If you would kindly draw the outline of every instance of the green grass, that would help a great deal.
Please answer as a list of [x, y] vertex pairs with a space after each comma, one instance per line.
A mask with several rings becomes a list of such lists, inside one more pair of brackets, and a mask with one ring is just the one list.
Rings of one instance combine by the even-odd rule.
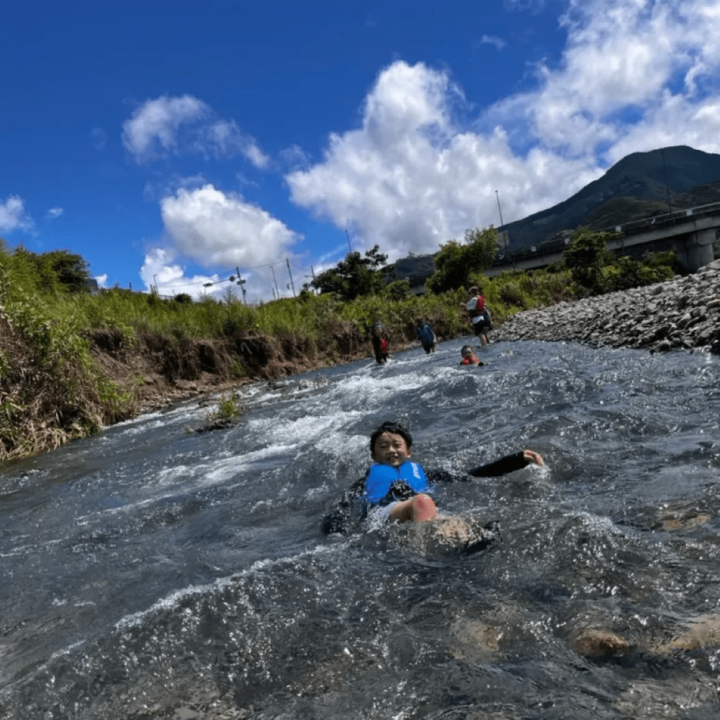
[[221, 395], [215, 410], [210, 413], [208, 420], [212, 421], [225, 420], [232, 420], [236, 418], [246, 411], [246, 407], [240, 403], [238, 396], [234, 392], [230, 391]]
[[[198, 302], [183, 302], [116, 288], [97, 293], [72, 292], [48, 275], [51, 271], [31, 253], [9, 253], [0, 246], [0, 460], [25, 456], [60, 445], [67, 440], [96, 432], [102, 426], [137, 413], [138, 403], [133, 383], [123, 390], [99, 369], [92, 357], [93, 344], [109, 336], [125, 355], [139, 351], [141, 335], [160, 337], [181, 353], [190, 340], [228, 340], [223, 346], [232, 353], [233, 341], [259, 335], [276, 341], [284, 361], [304, 360], [301, 366], [329, 364], [355, 357], [365, 347], [370, 355], [369, 329], [377, 319], [382, 321], [396, 350], [415, 338], [415, 321], [427, 317], [441, 340], [472, 332], [463, 306], [467, 299], [466, 288], [402, 299], [397, 287], [345, 303], [330, 294], [315, 296], [304, 291], [298, 298], [282, 299], [250, 308], [229, 295], [222, 303], [208, 297]], [[514, 313], [588, 295], [588, 291], [574, 283], [569, 271], [558, 267], [534, 272], [505, 272], [491, 279], [480, 274], [470, 275], [470, 281], [480, 286], [497, 326]], [[627, 261], [603, 270], [609, 282], [645, 282], [666, 277], [670, 271], [659, 260], [653, 265], [639, 267]], [[234, 417], [241, 410], [234, 395], [221, 398], [217, 418]], [[237, 357], [226, 363], [231, 375], [239, 379], [250, 376], [244, 360]]]

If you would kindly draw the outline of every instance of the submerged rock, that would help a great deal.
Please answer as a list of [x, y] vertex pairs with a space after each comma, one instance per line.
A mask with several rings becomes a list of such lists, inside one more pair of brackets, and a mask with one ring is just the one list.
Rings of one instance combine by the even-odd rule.
[[610, 631], [595, 629], [588, 629], [581, 632], [575, 639], [574, 644], [577, 651], [584, 656], [592, 658], [606, 658], [623, 656], [627, 654], [630, 649], [630, 644], [626, 639]]

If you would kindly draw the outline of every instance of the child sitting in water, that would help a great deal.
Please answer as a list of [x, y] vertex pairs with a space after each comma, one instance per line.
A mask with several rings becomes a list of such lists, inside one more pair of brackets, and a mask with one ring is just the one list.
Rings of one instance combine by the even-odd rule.
[[[431, 496], [433, 488], [421, 465], [411, 461], [412, 438], [408, 430], [399, 423], [385, 422], [371, 434], [370, 443], [371, 456], [374, 463], [363, 478], [355, 482], [345, 494], [334, 512], [324, 518], [322, 530], [326, 533], [345, 532], [354, 505], [362, 501], [365, 510], [376, 518], [400, 522], [427, 522], [437, 518], [437, 508]], [[468, 474], [477, 477], [493, 477], [503, 475], [531, 464], [544, 465], [543, 457], [531, 450], [524, 450], [491, 463], [471, 469]], [[441, 471], [429, 475], [436, 480], [452, 480], [448, 473]]]
[[485, 363], [475, 356], [472, 349], [470, 345], [464, 345], [461, 350], [462, 359], [460, 365], [485, 365]]

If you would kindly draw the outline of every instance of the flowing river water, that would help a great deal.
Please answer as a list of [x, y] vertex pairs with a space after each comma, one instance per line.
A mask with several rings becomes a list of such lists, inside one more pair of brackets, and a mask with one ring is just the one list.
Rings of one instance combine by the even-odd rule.
[[[187, 433], [202, 424], [212, 406], [192, 401], [106, 429], [100, 435], [0, 470], [0, 719], [284, 718], [476, 719], [713, 718], [720, 716], [720, 443], [720, 359], [710, 355], [588, 348], [567, 343], [497, 343], [478, 351], [487, 366], [459, 368], [460, 339], [441, 344], [433, 356], [416, 349], [397, 354], [385, 368], [370, 360], [240, 389], [248, 410], [236, 427], [211, 433]], [[323, 536], [320, 519], [369, 464], [368, 434], [385, 419], [401, 419], [414, 433], [414, 460], [456, 473], [523, 448], [537, 449], [547, 462], [501, 477], [438, 485], [436, 496], [444, 512], [502, 526], [502, 541], [484, 552], [464, 557], [426, 542], [416, 525], [376, 527], [344, 536]]]

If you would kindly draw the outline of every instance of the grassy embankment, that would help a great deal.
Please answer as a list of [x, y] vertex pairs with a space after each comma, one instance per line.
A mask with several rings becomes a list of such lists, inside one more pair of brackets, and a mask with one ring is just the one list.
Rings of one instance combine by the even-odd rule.
[[[458, 306], [467, 299], [464, 289], [395, 301], [382, 294], [343, 304], [332, 297], [304, 294], [298, 299], [281, 299], [253, 309], [235, 300], [220, 303], [210, 299], [188, 304], [119, 289], [106, 290], [95, 296], [70, 290], [46, 268], [39, 274], [26, 255], [0, 250], [0, 461], [25, 457], [94, 433], [104, 426], [136, 415], [153, 395], [170, 394], [179, 386], [195, 392], [260, 378], [270, 378], [370, 356], [367, 328], [379, 317], [390, 334], [391, 349], [400, 350], [414, 341], [414, 318], [428, 316], [440, 340], [468, 334], [470, 325]], [[514, 312], [576, 296], [580, 292], [567, 273], [536, 272], [531, 275], [510, 273], [493, 280], [477, 275], [497, 324]]]

